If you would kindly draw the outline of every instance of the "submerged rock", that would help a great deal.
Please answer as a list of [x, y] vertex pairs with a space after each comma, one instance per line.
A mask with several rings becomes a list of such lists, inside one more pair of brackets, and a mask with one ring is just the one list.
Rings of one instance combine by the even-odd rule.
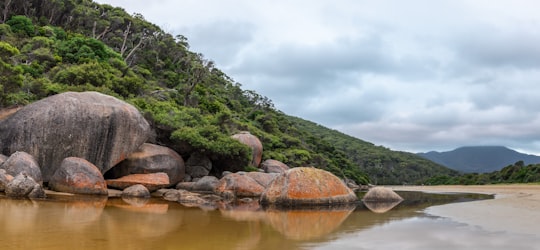
[[279, 175], [275, 179], [261, 196], [261, 203], [266, 204], [273, 204], [281, 206], [314, 205], [328, 205], [349, 203], [358, 201], [357, 197], [338, 177], [327, 171], [315, 168], [303, 167], [291, 169]]
[[84, 194], [107, 195], [108, 193], [106, 183], [103, 176], [99, 170], [95, 165], [84, 159], [73, 157], [68, 157], [63, 160], [60, 166], [51, 177], [49, 183], [49, 187], [54, 191], [78, 194]]

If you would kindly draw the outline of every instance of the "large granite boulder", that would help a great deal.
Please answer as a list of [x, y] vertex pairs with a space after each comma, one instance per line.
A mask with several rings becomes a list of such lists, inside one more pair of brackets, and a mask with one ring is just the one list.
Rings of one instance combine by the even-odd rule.
[[41, 185], [34, 180], [31, 176], [28, 176], [24, 171], [13, 178], [13, 180], [9, 182], [5, 189], [6, 196], [16, 198], [26, 198], [24, 197], [33, 198], [45, 198], [46, 195]]
[[254, 167], [258, 167], [262, 160], [263, 146], [260, 140], [255, 136], [246, 131], [244, 131], [239, 133], [232, 136], [232, 138], [250, 147], [252, 151], [252, 155], [251, 160], [249, 164]]
[[17, 151], [10, 156], [0, 167], [0, 168], [5, 169], [7, 174], [14, 176], [24, 172], [29, 176], [35, 181], [41, 185], [43, 184], [43, 180], [41, 171], [39, 166], [37, 162], [32, 155], [28, 154], [29, 153]]
[[171, 185], [167, 174], [162, 172], [157, 173], [143, 174], [133, 174], [129, 175], [116, 179], [110, 179], [106, 180], [107, 185], [112, 188], [123, 190], [128, 187], [132, 186], [136, 184], [140, 184], [144, 186], [151, 192], [155, 191], [159, 189], [167, 187]]
[[288, 166], [280, 161], [275, 160], [271, 159], [267, 159], [269, 160], [265, 160], [261, 165], [261, 169], [262, 169], [267, 173], [282, 173], [290, 169]]
[[337, 177], [331, 173], [327, 171], [315, 168], [305, 167], [293, 168], [277, 176], [266, 190], [261, 197], [261, 203], [282, 206], [313, 205], [328, 205], [352, 203], [358, 200], [357, 196]]
[[48, 182], [64, 158], [73, 156], [86, 159], [96, 165], [102, 174], [123, 160], [147, 140], [150, 134], [150, 126], [135, 107], [114, 97], [95, 92], [67, 92], [43, 99], [26, 106], [4, 119], [0, 120], [0, 153], [9, 155], [17, 151], [24, 151], [35, 157], [41, 169], [44, 181]]
[[171, 186], [183, 180], [185, 172], [185, 166], [182, 157], [172, 149], [154, 144], [144, 143], [137, 151], [129, 155], [126, 159], [106, 173], [104, 177], [113, 179], [132, 174], [142, 174], [163, 172], [168, 175]]
[[102, 174], [96, 166], [85, 159], [74, 157], [68, 157], [63, 160], [59, 168], [54, 173], [49, 181], [49, 187], [55, 191], [77, 194], [84, 194], [107, 195], [108, 193], [106, 183]]

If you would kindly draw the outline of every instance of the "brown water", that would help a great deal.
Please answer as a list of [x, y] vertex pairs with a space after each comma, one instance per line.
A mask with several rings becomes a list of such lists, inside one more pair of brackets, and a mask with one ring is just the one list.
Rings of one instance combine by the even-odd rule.
[[[331, 209], [303, 209], [289, 210], [263, 209], [256, 203], [245, 203], [223, 206], [218, 209], [208, 210], [186, 207], [174, 202], [167, 202], [159, 199], [143, 200], [132, 199], [53, 196], [43, 201], [15, 200], [0, 197], [0, 249], [278, 249], [434, 249], [482, 249], [480, 245], [467, 245], [473, 248], [460, 247], [459, 243], [464, 241], [471, 242], [472, 237], [486, 241], [497, 238], [498, 245], [493, 245], [488, 249], [520, 249], [520, 242], [535, 240], [540, 243], [536, 236], [509, 235], [502, 233], [498, 235], [445, 219], [428, 216], [421, 211], [432, 205], [491, 198], [487, 196], [459, 194], [431, 194], [403, 192], [404, 202], [385, 208], [375, 204], [340, 207]], [[459, 246], [450, 248], [445, 246]]]

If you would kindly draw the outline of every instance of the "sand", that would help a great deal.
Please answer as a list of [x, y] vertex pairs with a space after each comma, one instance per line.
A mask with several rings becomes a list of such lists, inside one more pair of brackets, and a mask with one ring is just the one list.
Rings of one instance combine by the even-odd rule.
[[515, 185], [495, 185], [461, 186], [392, 186], [391, 188], [397, 191], [451, 192], [481, 193], [486, 194], [495, 194], [495, 199], [450, 204], [430, 207], [425, 212], [435, 216], [446, 217], [458, 222], [476, 226], [488, 231], [540, 235], [540, 185], [517, 184]]

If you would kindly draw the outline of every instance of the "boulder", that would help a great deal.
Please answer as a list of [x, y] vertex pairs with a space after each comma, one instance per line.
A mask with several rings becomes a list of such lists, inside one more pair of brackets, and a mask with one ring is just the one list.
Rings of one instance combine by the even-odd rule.
[[250, 147], [252, 151], [252, 155], [251, 160], [249, 164], [254, 167], [258, 167], [261, 162], [262, 158], [263, 148], [261, 141], [255, 136], [246, 131], [244, 131], [239, 133], [232, 136], [232, 138], [237, 140], [242, 143]]
[[275, 173], [269, 173], [253, 172], [250, 172], [246, 173], [247, 176], [253, 179], [258, 183], [265, 188], [267, 188], [270, 184], [279, 174]]
[[17, 151], [24, 151], [35, 157], [41, 169], [44, 181], [48, 182], [64, 158], [73, 156], [86, 159], [96, 165], [102, 174], [123, 160], [147, 140], [150, 134], [149, 124], [135, 107], [114, 97], [95, 92], [66, 92], [58, 95], [51, 96], [26, 106], [4, 119], [0, 120], [0, 153], [11, 154]]
[[219, 184], [219, 180], [217, 177], [213, 176], [204, 176], [196, 182], [195, 183], [193, 187], [193, 190], [201, 192], [212, 192], [216, 189]]
[[144, 143], [137, 151], [129, 155], [126, 159], [116, 166], [111, 169], [105, 174], [106, 178], [116, 179], [131, 174], [144, 174], [162, 172], [166, 173], [169, 177], [169, 181], [173, 185], [183, 180], [185, 173], [185, 166], [182, 157], [172, 149], [154, 144]]
[[1, 166], [1, 168], [5, 169], [7, 174], [14, 176], [18, 175], [20, 173], [25, 172], [29, 176], [35, 181], [41, 185], [43, 184], [43, 180], [41, 171], [39, 166], [33, 156], [25, 152], [17, 151], [10, 156]]
[[261, 165], [261, 168], [267, 173], [282, 173], [288, 170], [289, 168], [287, 165], [279, 161], [271, 159], [267, 159], [269, 160], [265, 160]]
[[401, 201], [404, 199], [392, 190], [392, 189], [384, 187], [373, 187], [369, 189], [369, 190], [364, 196], [362, 200], [366, 202], [388, 202]]
[[106, 183], [102, 174], [98, 168], [95, 165], [84, 159], [75, 157], [68, 157], [63, 160], [60, 166], [51, 177], [49, 181], [49, 186], [51, 190], [62, 192], [77, 194], [84, 194], [107, 195], [108, 193]]
[[305, 167], [293, 168], [279, 175], [275, 179], [261, 196], [261, 203], [282, 206], [313, 205], [327, 205], [342, 204], [356, 202], [358, 198], [338, 177], [327, 171], [315, 168]]
[[128, 187], [136, 184], [140, 184], [144, 186], [151, 192], [156, 191], [156, 190], [170, 186], [169, 178], [167, 174], [162, 172], [157, 173], [143, 174], [133, 174], [129, 175], [116, 179], [110, 179], [106, 180], [107, 185], [112, 188], [123, 190]]
[[3, 192], [10, 181], [13, 180], [13, 176], [6, 173], [7, 172], [3, 169], [0, 169], [0, 192]]
[[190, 176], [192, 178], [200, 178], [208, 175], [210, 172], [212, 168], [212, 162], [207, 156], [200, 153], [194, 152], [196, 153], [191, 154], [187, 161], [186, 162], [186, 174]]
[[24, 172], [23, 172], [14, 177], [12, 181], [8, 183], [5, 190], [6, 196], [16, 198], [22, 198], [26, 197], [31, 198], [45, 198], [45, 193], [41, 185], [38, 184], [32, 177], [28, 175]]
[[144, 186], [140, 184], [135, 184], [137, 185], [130, 186], [124, 189], [121, 196], [134, 197], [148, 198], [151, 196], [149, 190]]
[[259, 196], [264, 192], [265, 188], [256, 181], [244, 173], [232, 173], [234, 174], [229, 174], [224, 177], [219, 181], [218, 185], [215, 190], [218, 195], [229, 196], [231, 192], [234, 196], [241, 197], [255, 197]]

